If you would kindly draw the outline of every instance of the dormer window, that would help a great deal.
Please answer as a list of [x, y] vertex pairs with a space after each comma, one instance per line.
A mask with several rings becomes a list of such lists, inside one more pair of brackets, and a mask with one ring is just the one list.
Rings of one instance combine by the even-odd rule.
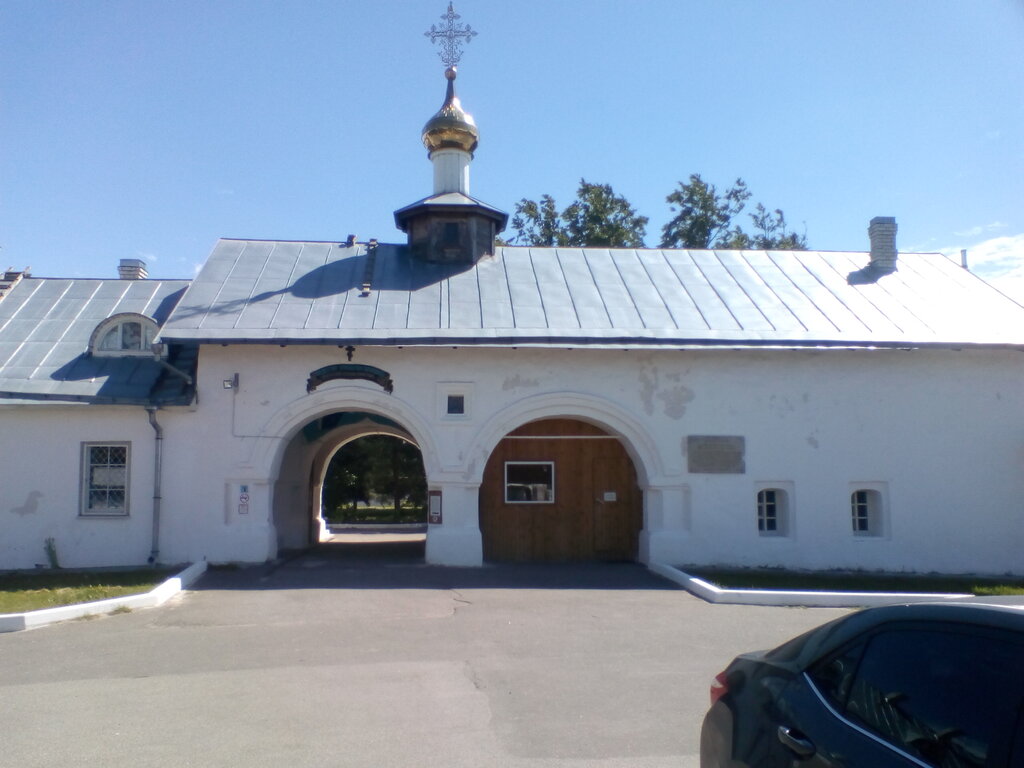
[[153, 341], [159, 331], [156, 322], [146, 316], [134, 313], [122, 313], [106, 319], [94, 331], [90, 340], [89, 350], [91, 354], [99, 356], [138, 356], [151, 354]]

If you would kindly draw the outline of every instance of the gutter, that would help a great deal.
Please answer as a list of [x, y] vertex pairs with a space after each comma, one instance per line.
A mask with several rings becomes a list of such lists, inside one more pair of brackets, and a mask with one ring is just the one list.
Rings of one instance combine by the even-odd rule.
[[146, 407], [150, 425], [154, 428], [155, 437], [154, 480], [153, 503], [152, 539], [151, 553], [147, 561], [151, 564], [158, 563], [159, 553], [159, 539], [162, 496], [161, 492], [162, 482], [162, 464], [163, 430], [156, 418], [157, 407], [152, 405]]

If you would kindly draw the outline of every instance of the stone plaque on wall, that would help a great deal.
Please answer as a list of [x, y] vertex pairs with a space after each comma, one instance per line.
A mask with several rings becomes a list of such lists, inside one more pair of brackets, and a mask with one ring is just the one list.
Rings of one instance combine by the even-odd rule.
[[745, 438], [741, 436], [721, 436], [691, 435], [687, 438], [688, 472], [694, 473], [745, 474]]

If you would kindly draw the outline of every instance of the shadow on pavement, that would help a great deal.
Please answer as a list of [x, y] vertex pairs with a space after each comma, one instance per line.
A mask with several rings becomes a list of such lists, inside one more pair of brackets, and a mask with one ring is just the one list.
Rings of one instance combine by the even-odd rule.
[[190, 589], [197, 590], [354, 589], [447, 589], [470, 588], [515, 589], [676, 590], [678, 586], [652, 573], [638, 563], [574, 563], [486, 564], [481, 567], [458, 567], [429, 565], [424, 562], [424, 541], [377, 542], [321, 544], [304, 551], [285, 553], [272, 563], [250, 566], [212, 566]]

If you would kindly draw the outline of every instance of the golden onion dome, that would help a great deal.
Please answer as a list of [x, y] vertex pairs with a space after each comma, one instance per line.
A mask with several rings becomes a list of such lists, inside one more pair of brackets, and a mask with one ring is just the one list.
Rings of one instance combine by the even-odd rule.
[[445, 148], [453, 148], [472, 153], [478, 145], [479, 135], [476, 125], [472, 117], [462, 109], [459, 99], [455, 94], [454, 83], [456, 76], [456, 67], [450, 66], [445, 73], [448, 83], [445, 101], [441, 108], [423, 127], [422, 140], [429, 153]]

